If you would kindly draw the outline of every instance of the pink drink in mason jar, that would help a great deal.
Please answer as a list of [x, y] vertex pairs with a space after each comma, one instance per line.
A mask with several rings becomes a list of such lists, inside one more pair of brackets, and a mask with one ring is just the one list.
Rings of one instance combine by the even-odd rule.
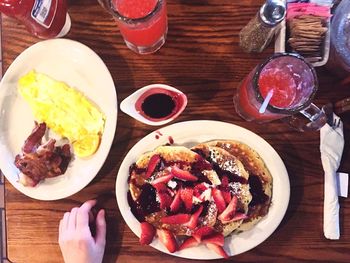
[[[311, 102], [318, 88], [318, 83], [316, 73], [311, 64], [307, 62], [300, 56], [295, 54], [280, 53], [274, 55], [264, 62], [253, 69], [243, 81], [239, 87], [234, 97], [234, 103], [237, 113], [243, 118], [248, 121], [265, 122], [290, 116], [300, 112], [313, 122], [324, 114]], [[261, 112], [262, 105], [269, 93], [270, 97], [266, 110]], [[316, 125], [323, 125], [321, 123]]]
[[165, 42], [167, 31], [167, 13], [165, 0], [111, 0], [111, 5], [113, 13], [116, 18], [119, 29], [127, 46], [136, 53], [143, 54], [153, 53], [159, 49]]

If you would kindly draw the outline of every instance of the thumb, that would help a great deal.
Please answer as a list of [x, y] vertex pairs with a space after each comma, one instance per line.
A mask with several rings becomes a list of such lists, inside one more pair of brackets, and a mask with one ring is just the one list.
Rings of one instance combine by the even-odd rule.
[[104, 247], [106, 242], [106, 225], [105, 216], [105, 212], [102, 208], [98, 213], [96, 219], [96, 234], [95, 238], [96, 244]]

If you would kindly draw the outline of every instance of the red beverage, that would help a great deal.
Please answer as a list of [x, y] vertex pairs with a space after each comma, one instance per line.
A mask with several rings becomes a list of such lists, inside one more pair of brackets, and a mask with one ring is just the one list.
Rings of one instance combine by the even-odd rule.
[[269, 104], [280, 108], [287, 108], [292, 105], [295, 99], [296, 95], [296, 91], [297, 87], [293, 77], [289, 74], [285, 73], [282, 69], [267, 69], [269, 70], [264, 69], [260, 75], [258, 82], [260, 92], [263, 98], [265, 99], [269, 92], [272, 92], [272, 97]]
[[[243, 81], [238, 89], [234, 99], [235, 108], [238, 114], [246, 120], [259, 122], [270, 121], [292, 115], [300, 111], [309, 106], [314, 95], [317, 89], [317, 79], [313, 67], [305, 61], [302, 57], [291, 54], [278, 54], [273, 56], [264, 63], [256, 67]], [[272, 96], [265, 111], [262, 113], [259, 112], [263, 102], [271, 91]]]
[[167, 17], [166, 4], [165, 0], [111, 0], [112, 2], [113, 12], [117, 19], [118, 26], [126, 44], [129, 48], [137, 53], [143, 54], [152, 53], [156, 51], [164, 44], [167, 31]]
[[0, 0], [0, 12], [1, 12], [8, 16], [16, 18], [24, 24], [29, 32], [40, 38], [51, 38], [63, 36], [70, 30], [70, 19], [67, 13], [67, 7], [66, 0], [18, 0]]

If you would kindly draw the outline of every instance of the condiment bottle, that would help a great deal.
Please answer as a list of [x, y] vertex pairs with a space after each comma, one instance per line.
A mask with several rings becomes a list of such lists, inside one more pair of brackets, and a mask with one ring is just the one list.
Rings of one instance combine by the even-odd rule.
[[337, 7], [335, 11], [331, 21], [330, 34], [330, 50], [329, 59], [327, 64], [327, 68], [337, 75], [342, 78], [348, 77], [350, 73], [350, 1], [341, 1]]
[[68, 33], [71, 25], [71, 21], [67, 11], [67, 5], [66, 0], [0, 0], [0, 12], [10, 17], [15, 18], [20, 21], [26, 26], [27, 30], [36, 36], [44, 39], [57, 37], [61, 37]]
[[285, 18], [286, 12], [286, 5], [285, 1], [281, 0], [267, 0], [266, 2], [260, 9], [253, 19], [251, 19], [248, 23], [240, 32], [240, 46], [244, 51], [249, 53], [254, 52], [258, 53], [263, 51], [267, 46], [270, 42], [277, 28], [277, 25]]

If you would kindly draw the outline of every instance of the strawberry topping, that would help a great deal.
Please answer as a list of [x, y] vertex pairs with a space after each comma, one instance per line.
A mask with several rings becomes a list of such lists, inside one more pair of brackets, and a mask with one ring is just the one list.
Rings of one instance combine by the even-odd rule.
[[173, 253], [177, 250], [178, 246], [175, 238], [172, 232], [168, 230], [164, 229], [157, 229], [157, 234], [161, 243], [165, 246], [170, 253]]
[[225, 210], [226, 206], [226, 203], [222, 194], [222, 193], [219, 189], [215, 188], [213, 188], [212, 191], [212, 195], [216, 205], [219, 213], [221, 213]]
[[184, 202], [186, 210], [189, 211], [191, 211], [192, 207], [193, 191], [193, 189], [188, 187], [180, 189], [180, 196], [182, 201]]
[[165, 209], [169, 208], [172, 202], [172, 199], [169, 194], [165, 193], [158, 193], [159, 201], [160, 203], [160, 207], [161, 209]]
[[208, 248], [216, 253], [226, 259], [229, 258], [229, 257], [225, 251], [224, 250], [222, 246], [219, 246], [215, 244], [211, 243], [207, 243], [206, 245]]
[[214, 229], [212, 227], [206, 226], [202, 226], [204, 227], [199, 228], [196, 230], [195, 231], [192, 235], [198, 242], [201, 242], [202, 238], [210, 235], [214, 233]]
[[177, 178], [184, 181], [197, 181], [198, 179], [197, 177], [193, 175], [189, 172], [181, 169], [176, 166], [173, 166], [171, 169], [171, 173]]
[[148, 165], [145, 177], [145, 179], [148, 179], [152, 175], [159, 163], [160, 163], [161, 159], [159, 155], [153, 155], [150, 159]]
[[224, 238], [223, 234], [219, 233], [214, 233], [216, 234], [213, 234], [202, 239], [202, 243], [206, 244], [209, 243], [215, 244], [219, 246], [223, 246], [224, 244]]
[[171, 174], [166, 174], [168, 175], [163, 175], [157, 178], [150, 183], [153, 185], [161, 183], [166, 183], [170, 181], [174, 176]]
[[208, 189], [206, 185], [204, 184], [206, 183], [201, 183], [196, 185], [195, 185], [193, 193], [193, 195], [201, 201], [204, 201], [204, 196], [203, 198], [202, 193]]
[[180, 208], [182, 200], [181, 202], [181, 200], [180, 191], [178, 191], [175, 196], [170, 206], [170, 211], [174, 213], [178, 211]]
[[[237, 206], [238, 200], [237, 196], [233, 196], [231, 201], [226, 208], [218, 217], [219, 220], [223, 223], [231, 222], [234, 217], [236, 213]], [[240, 219], [235, 219], [235, 221], [239, 220]]]
[[193, 237], [190, 237], [188, 238], [183, 242], [179, 248], [179, 251], [184, 249], [194, 247], [199, 245], [201, 243], [199, 242]]
[[147, 222], [142, 222], [141, 225], [141, 232], [140, 241], [141, 245], [147, 245], [151, 243], [155, 235], [156, 231], [156, 230], [153, 225], [152, 225]]
[[203, 206], [201, 205], [198, 209], [191, 217], [189, 221], [186, 225], [187, 226], [191, 229], [195, 229], [197, 227], [198, 223], [198, 221], [199, 217], [203, 210]]
[[175, 215], [168, 216], [161, 218], [161, 222], [167, 224], [184, 224], [190, 221], [191, 215], [187, 214], [177, 214]]

